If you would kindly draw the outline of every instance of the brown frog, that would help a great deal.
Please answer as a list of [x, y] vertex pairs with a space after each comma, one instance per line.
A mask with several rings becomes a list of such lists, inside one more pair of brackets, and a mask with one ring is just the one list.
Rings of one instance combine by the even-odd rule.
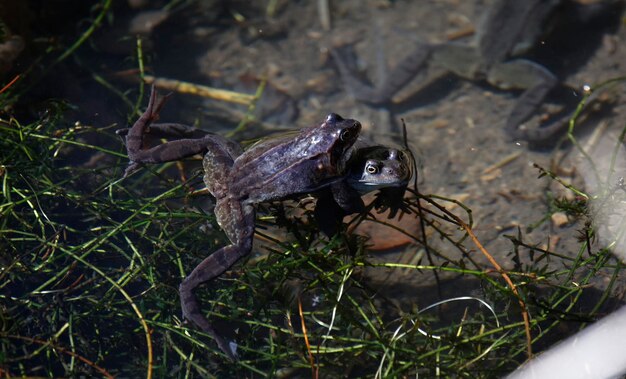
[[[403, 196], [409, 181], [413, 173], [413, 166], [409, 151], [396, 149], [381, 145], [374, 145], [369, 142], [359, 138], [353, 147], [345, 165], [344, 174], [342, 179], [311, 193], [318, 200], [314, 212], [317, 224], [322, 232], [331, 237], [337, 233], [344, 217], [353, 213], [358, 213], [364, 211], [364, 205], [361, 196], [374, 191], [379, 190], [375, 207], [381, 211], [391, 207], [390, 219], [403, 207]], [[223, 138], [206, 131], [181, 124], [152, 124], [144, 137], [144, 143], [149, 138], [154, 139], [200, 139], [212, 134], [216, 138]], [[259, 143], [266, 144], [271, 140], [278, 138], [282, 140], [295, 134], [287, 131], [284, 135], [265, 138]], [[128, 134], [130, 128], [116, 130], [117, 134], [124, 137]]]
[[[206, 187], [216, 200], [215, 213], [219, 225], [232, 243], [217, 250], [200, 263], [183, 281], [179, 287], [183, 316], [215, 339], [220, 349], [232, 359], [236, 359], [236, 353], [214, 329], [200, 311], [198, 302], [193, 292], [198, 285], [216, 278], [251, 251], [255, 225], [255, 204], [316, 191], [335, 182], [341, 181], [349, 153], [359, 134], [361, 126], [358, 121], [342, 118], [336, 114], [329, 114], [321, 124], [303, 129], [297, 134], [257, 143], [245, 151], [235, 142], [214, 134], [207, 134], [200, 138], [185, 138], [168, 142], [149, 149], [143, 149], [144, 137], [152, 122], [156, 120], [166, 98], [157, 99], [157, 94], [153, 87], [147, 109], [126, 134], [126, 145], [130, 161], [125, 177], [143, 163], [156, 163], [177, 160], [197, 154], [203, 154], [204, 180]], [[179, 129], [183, 135], [184, 129], [171, 123], [169, 127], [161, 127], [160, 130]], [[340, 204], [344, 201], [339, 197], [335, 200]]]
[[[548, 34], [555, 33], [557, 29], [577, 25], [581, 28], [604, 23], [602, 16], [621, 7], [622, 1], [606, 1], [601, 4], [583, 5], [571, 0], [495, 0], [487, 10], [484, 22], [479, 26], [475, 44], [444, 43], [440, 44], [420, 44], [417, 49], [403, 60], [390, 72], [385, 81], [375, 88], [360, 81], [352, 74], [346, 49], [332, 51], [334, 59], [347, 88], [357, 100], [372, 104], [389, 104], [393, 96], [403, 87], [427, 64], [442, 68], [462, 78], [475, 81], [482, 80], [500, 89], [522, 89], [522, 93], [505, 122], [506, 131], [512, 138], [541, 143], [547, 141], [561, 131], [567, 124], [561, 119], [540, 128], [527, 128], [523, 124], [533, 116], [548, 94], [558, 83], [557, 77], [543, 65], [530, 59], [528, 53], [535, 50]], [[570, 93], [576, 90], [569, 88]]]

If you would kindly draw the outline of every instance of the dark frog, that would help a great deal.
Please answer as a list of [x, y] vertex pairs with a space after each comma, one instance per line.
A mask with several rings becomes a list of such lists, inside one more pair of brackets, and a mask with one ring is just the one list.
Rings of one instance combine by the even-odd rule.
[[321, 231], [330, 237], [339, 232], [343, 218], [350, 214], [363, 212], [365, 207], [361, 196], [373, 191], [380, 190], [375, 204], [380, 210], [387, 208], [392, 209], [388, 217], [393, 218], [399, 209], [403, 207], [404, 194], [413, 173], [413, 165], [408, 152], [380, 145], [365, 146], [360, 140], [346, 163], [346, 171], [342, 181], [332, 183], [329, 187], [317, 191], [315, 195], [318, 199], [314, 212], [316, 220]]
[[[463, 44], [450, 42], [436, 44], [420, 43], [417, 49], [399, 63], [379, 86], [373, 87], [360, 81], [351, 71], [354, 58], [349, 47], [331, 51], [346, 86], [357, 100], [372, 104], [389, 104], [396, 93], [408, 83], [427, 65], [441, 68], [462, 78], [477, 81], [484, 81], [498, 88], [506, 90], [523, 90], [505, 122], [506, 131], [513, 138], [541, 144], [550, 141], [567, 127], [569, 117], [556, 119], [540, 128], [531, 128], [525, 124], [534, 116], [550, 92], [559, 87], [559, 80], [555, 74], [534, 58], [543, 55], [560, 58], [559, 48], [564, 44], [563, 37], [582, 44], [573, 33], [583, 31], [587, 40], [589, 34], [608, 29], [618, 22], [624, 2], [620, 0], [595, 1], [588, 4], [572, 0], [494, 0], [485, 12], [484, 21], [478, 27], [474, 44]], [[573, 53], [577, 56], [589, 54], [576, 46]], [[561, 85], [569, 93], [576, 93], [576, 89]], [[573, 106], [568, 98], [564, 105]], [[563, 56], [566, 63], [573, 58]], [[573, 101], [576, 105], [578, 101], [574, 96]]]
[[[179, 288], [183, 316], [214, 338], [221, 349], [231, 358], [236, 358], [235, 353], [201, 313], [193, 291], [200, 284], [218, 277], [238, 260], [251, 251], [255, 226], [256, 204], [316, 191], [335, 182], [341, 183], [349, 153], [359, 134], [361, 126], [358, 121], [342, 118], [336, 114], [329, 114], [321, 124], [303, 129], [297, 134], [260, 142], [245, 151], [235, 142], [214, 134], [207, 134], [200, 138], [184, 138], [168, 142], [149, 149], [143, 149], [145, 134], [149, 132], [150, 124], [157, 119], [166, 98], [158, 99], [156, 92], [153, 88], [147, 109], [127, 133], [126, 142], [130, 163], [125, 176], [142, 163], [154, 163], [177, 160], [197, 154], [204, 154], [203, 164], [205, 185], [216, 200], [215, 213], [218, 223], [232, 243], [219, 249], [204, 260], [184, 279]], [[179, 130], [183, 135], [185, 127], [175, 124], [152, 125], [159, 131]], [[337, 202], [342, 207], [344, 199], [338, 195]]]
[[362, 194], [364, 194], [375, 190], [393, 187], [406, 187], [412, 175], [412, 162], [407, 152], [402, 150], [379, 145], [359, 147], [350, 158], [347, 165], [347, 171], [346, 180], [349, 186]]
[[404, 202], [404, 194], [412, 177], [414, 170], [412, 153], [408, 150], [400, 150], [379, 145], [357, 148], [354, 154], [348, 163], [348, 173], [345, 177], [347, 185], [357, 191], [362, 195], [376, 190], [380, 191], [374, 206], [381, 212], [389, 208], [389, 218], [393, 218], [399, 210], [409, 211]]

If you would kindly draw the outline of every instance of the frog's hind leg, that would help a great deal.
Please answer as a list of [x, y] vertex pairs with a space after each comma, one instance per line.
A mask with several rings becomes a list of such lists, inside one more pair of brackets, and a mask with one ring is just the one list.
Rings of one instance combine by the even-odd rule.
[[169, 94], [159, 99], [156, 89], [152, 85], [151, 93], [147, 108], [137, 121], [133, 125], [130, 129], [126, 131], [122, 130], [117, 133], [121, 135], [125, 135], [125, 140], [127, 152], [130, 162], [124, 174], [125, 177], [137, 169], [140, 164], [145, 163], [153, 163], [152, 154], [148, 153], [144, 148], [144, 137], [150, 125], [159, 118], [159, 114], [166, 101], [169, 97]]
[[215, 210], [218, 222], [231, 241], [231, 245], [226, 246], [218, 250], [205, 259], [184, 279], [179, 288], [183, 317], [191, 321], [209, 335], [214, 338], [220, 349], [232, 359], [237, 359], [236, 351], [220, 336], [202, 314], [197, 300], [193, 292], [198, 285], [218, 277], [231, 267], [238, 260], [251, 252], [254, 231], [255, 211], [252, 205], [243, 203], [230, 197], [218, 199]]
[[551, 138], [559, 132], [563, 127], [562, 123], [554, 123], [547, 127], [532, 129], [521, 127], [523, 123], [530, 119], [538, 110], [550, 91], [556, 87], [558, 81], [555, 75], [544, 67], [532, 61], [521, 59], [517, 59], [492, 66], [488, 74], [488, 82], [502, 89], [511, 89], [520, 88], [525, 90], [519, 98], [506, 121], [505, 127], [508, 134], [514, 139], [519, 139], [531, 142], [542, 142]]
[[220, 136], [214, 136], [219, 138], [204, 139], [207, 141], [206, 150], [203, 160], [204, 177], [203, 178], [205, 184], [210, 193], [218, 199], [224, 198], [227, 194], [228, 179], [231, 175], [231, 170], [235, 160], [242, 152], [241, 146], [234, 142]]
[[[146, 130], [144, 134], [144, 143], [147, 136], [155, 139], [159, 138], [172, 139], [199, 139], [211, 134], [210, 132], [197, 128], [182, 124], [174, 123], [160, 123], [156, 124], [151, 124]], [[128, 134], [131, 128], [117, 129], [115, 133], [125, 138]]]
[[[123, 176], [127, 176], [141, 164], [150, 163], [158, 163], [178, 160], [198, 154], [204, 153], [209, 149], [217, 149], [229, 156], [231, 161], [241, 153], [241, 147], [236, 143], [218, 135], [193, 131], [193, 128], [178, 124], [151, 124], [158, 119], [159, 113], [168, 97], [158, 98], [157, 92], [153, 86], [147, 109], [128, 131], [123, 129], [117, 133], [126, 136], [126, 146], [130, 162]], [[150, 134], [149, 130], [153, 128], [158, 133], [171, 136], [175, 138], [182, 136], [201, 137], [199, 138], [186, 138], [170, 141], [151, 148], [145, 148], [145, 141]]]
[[334, 49], [330, 51], [344, 85], [349, 93], [357, 100], [365, 103], [377, 105], [391, 102], [393, 96], [417, 75], [429, 61], [434, 46], [426, 44], [420, 44], [418, 48], [404, 58], [388, 73], [381, 84], [375, 87], [363, 82], [357, 78], [353, 72], [355, 71], [355, 54], [351, 47], [347, 46], [339, 49]]

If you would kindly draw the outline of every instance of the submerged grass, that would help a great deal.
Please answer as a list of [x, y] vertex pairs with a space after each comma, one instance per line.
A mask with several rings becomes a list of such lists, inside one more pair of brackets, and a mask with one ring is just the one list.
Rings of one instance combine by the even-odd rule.
[[[513, 271], [498, 270], [477, 260], [465, 233], [455, 232], [457, 221], [445, 208], [425, 205], [448, 202], [439, 196], [421, 196], [422, 221], [427, 235], [438, 234], [445, 243], [433, 244], [415, 235], [416, 245], [426, 247], [434, 264], [407, 264], [369, 255], [366, 240], [352, 236], [327, 240], [318, 238], [314, 226], [298, 223], [298, 237], [293, 243], [275, 239], [265, 254], [254, 257], [255, 263], [236, 266], [232, 272], [197, 291], [202, 305], [218, 328], [237, 342], [241, 361], [229, 363], [208, 337], [181, 322], [177, 286], [185, 275], [208, 254], [225, 242], [204, 199], [189, 195], [191, 188], [199, 184], [198, 176], [179, 184], [166, 172], [145, 169], [130, 179], [120, 180], [126, 161], [125, 154], [83, 142], [96, 133], [100, 140], [114, 138], [108, 130], [70, 124], [54, 117], [24, 125], [14, 119], [0, 121], [3, 201], [0, 205], [0, 235], [2, 270], [0, 274], [1, 321], [0, 326], [0, 365], [4, 376], [98, 375], [108, 377], [221, 377], [230, 376], [399, 377], [419, 374], [428, 376], [495, 377], [510, 371], [525, 360], [527, 329], [520, 315], [519, 304], [527, 308], [533, 347], [541, 347], [561, 337], [564, 323], [573, 321], [582, 326], [595, 319], [610, 295], [623, 267], [606, 250], [595, 247], [589, 227], [581, 231], [579, 252], [570, 256], [527, 244], [522, 233], [510, 237], [517, 268]], [[398, 308], [390, 297], [379, 293], [370, 276], [372, 271], [407, 272], [417, 278], [433, 272], [479, 282], [483, 290], [477, 298], [465, 298], [458, 309], [447, 302], [427, 310]], [[92, 167], [68, 164], [85, 155], [101, 157]], [[610, 279], [602, 289], [593, 279], [601, 273]], [[406, 204], [417, 212], [419, 197], [413, 196]], [[581, 298], [592, 293], [592, 304], [583, 306]], [[511, 278], [508, 285], [497, 272]]]
[[[329, 240], [319, 237], [315, 226], [292, 218], [289, 238], [275, 237], [271, 230], [257, 230], [270, 244], [217, 280], [196, 290], [204, 311], [222, 334], [237, 342], [241, 361], [229, 362], [209, 337], [182, 322], [177, 285], [201, 260], [226, 242], [211, 211], [211, 199], [190, 195], [201, 183], [197, 174], [182, 182], [163, 166], [145, 168], [126, 180], [121, 180], [127, 159], [117, 138], [109, 129], [76, 124], [53, 112], [26, 124], [12, 117], [0, 118], [0, 178], [3, 184], [0, 205], [0, 375], [4, 377], [203, 377], [393, 377], [424, 376], [490, 378], [508, 373], [525, 360], [530, 346], [536, 352], [605, 313], [603, 306], [613, 298], [623, 266], [594, 240], [594, 229], [586, 223], [576, 236], [578, 249], [567, 254], [527, 243], [523, 231], [509, 237], [514, 270], [498, 268], [503, 262], [487, 263], [476, 254], [473, 243], [480, 243], [480, 235], [472, 234], [472, 212], [461, 203], [436, 195], [412, 194], [406, 206], [419, 215], [423, 233], [413, 236], [415, 256], [424, 251], [424, 257], [412, 263], [401, 263], [390, 257], [371, 254], [366, 239], [351, 234]], [[465, 281], [481, 291], [456, 295], [419, 310], [414, 299], [426, 291], [436, 293], [443, 282], [454, 279]], [[385, 275], [392, 281], [424, 282], [423, 286], [407, 286], [398, 300], [380, 290]], [[586, 200], [583, 195], [575, 203], [555, 198], [552, 206], [586, 219]], [[275, 204], [262, 209], [278, 217], [261, 220], [260, 224], [284, 226], [286, 209]], [[20, 101], [8, 86], [0, 101]], [[111, 2], [106, 0], [102, 4], [101, 22]], [[448, 212], [454, 205], [461, 211]]]

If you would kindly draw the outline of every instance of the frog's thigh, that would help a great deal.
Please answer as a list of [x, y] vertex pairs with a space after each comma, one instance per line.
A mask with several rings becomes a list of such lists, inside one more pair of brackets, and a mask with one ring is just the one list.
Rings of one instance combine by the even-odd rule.
[[236, 143], [216, 135], [211, 135], [210, 139], [208, 135], [202, 140], [206, 142], [206, 152], [203, 159], [203, 167], [205, 174], [203, 179], [208, 190], [215, 196], [219, 198], [225, 196], [226, 190], [224, 186], [227, 182], [231, 172], [235, 160], [241, 153], [241, 147]]
[[214, 211], [219, 225], [224, 231], [231, 242], [237, 247], [238, 251], [236, 255], [241, 256], [245, 255], [251, 250], [255, 224], [255, 209], [253, 205], [230, 197], [223, 198], [225, 199], [218, 200]]
[[551, 88], [556, 84], [557, 79], [553, 73], [543, 66], [529, 60], [519, 59], [509, 61], [496, 64], [490, 69], [487, 75], [487, 81], [491, 84], [501, 89], [526, 89], [538, 86], [547, 88]]
[[243, 151], [240, 144], [236, 142], [216, 134], [210, 134], [203, 137], [203, 140], [206, 141], [207, 151], [212, 153], [215, 159], [222, 159], [216, 157], [220, 156], [224, 156], [225, 162], [229, 162], [226, 166], [231, 167], [234, 161]]

